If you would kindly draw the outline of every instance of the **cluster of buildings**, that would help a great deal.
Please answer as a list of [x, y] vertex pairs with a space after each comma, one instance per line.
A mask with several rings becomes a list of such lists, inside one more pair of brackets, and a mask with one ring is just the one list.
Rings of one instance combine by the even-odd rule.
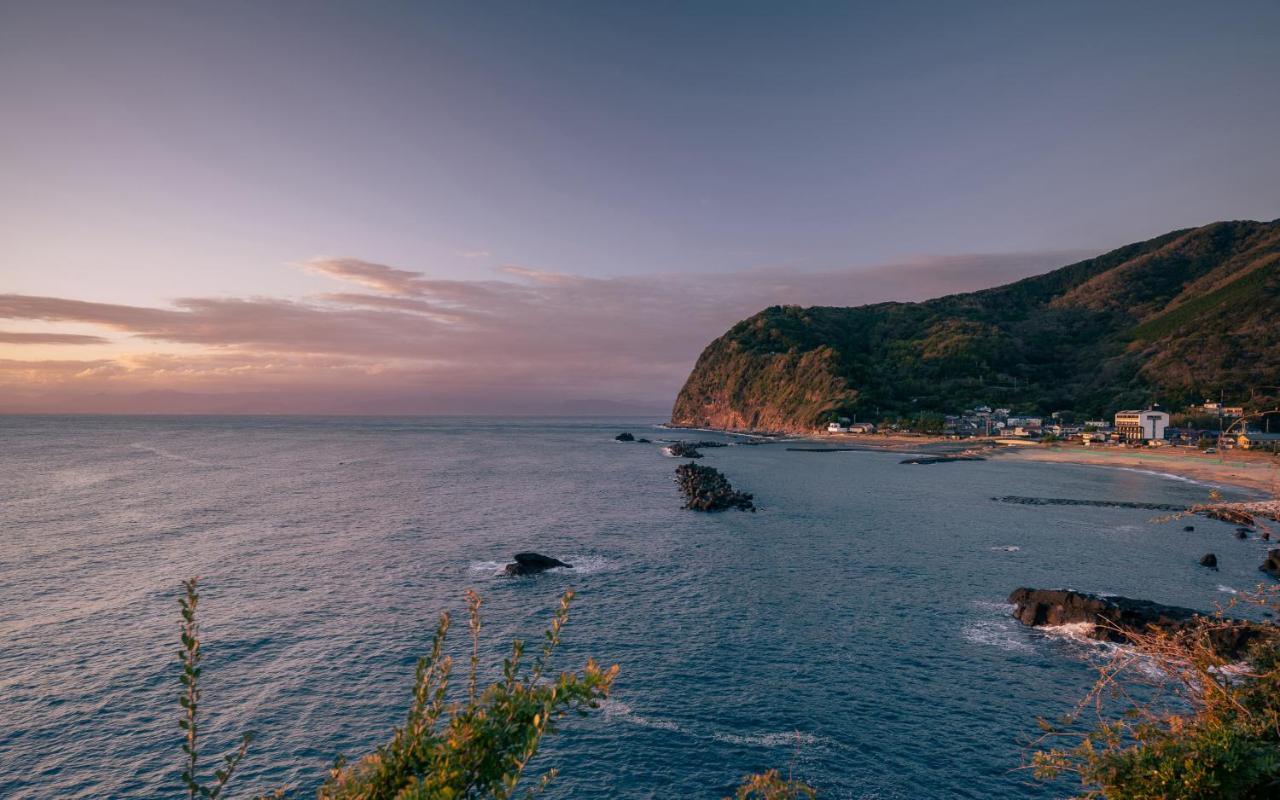
[[[956, 438], [985, 437], [1012, 440], [1075, 440], [1087, 446], [1135, 446], [1198, 445], [1207, 440], [1215, 447], [1280, 451], [1280, 432], [1249, 430], [1247, 425], [1237, 422], [1245, 413], [1243, 408], [1206, 400], [1204, 404], [1188, 408], [1185, 417], [1192, 418], [1217, 417], [1220, 422], [1216, 428], [1172, 427], [1170, 414], [1157, 408], [1119, 411], [1111, 420], [1103, 419], [1069, 423], [1063, 422], [1057, 412], [1048, 418], [1014, 415], [1010, 409], [979, 406], [959, 414], [945, 416], [944, 434]], [[828, 425], [827, 433], [875, 434], [877, 426], [870, 423], [854, 423], [843, 419]], [[1220, 423], [1226, 420], [1236, 421], [1236, 425]]]

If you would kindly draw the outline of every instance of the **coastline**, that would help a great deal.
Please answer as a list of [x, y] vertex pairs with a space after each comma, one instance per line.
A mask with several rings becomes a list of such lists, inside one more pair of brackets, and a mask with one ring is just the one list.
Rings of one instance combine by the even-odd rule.
[[1224, 486], [1249, 490], [1263, 495], [1259, 500], [1271, 501], [1280, 500], [1280, 460], [1269, 454], [1235, 450], [1214, 455], [1208, 455], [1187, 447], [1145, 448], [1104, 447], [1087, 448], [1078, 444], [1029, 442], [1016, 444], [998, 444], [990, 439], [957, 439], [916, 434], [785, 434], [705, 429], [696, 430], [793, 442], [801, 442], [837, 448], [909, 453], [945, 454], [974, 453], [990, 458], [1011, 459], [1138, 470], [1191, 480], [1213, 486]]
[[1032, 445], [1024, 447], [1014, 447], [992, 452], [1002, 458], [1059, 463], [1068, 463], [1161, 473], [1208, 484], [1242, 488], [1261, 493], [1267, 501], [1280, 498], [1280, 460], [1266, 454], [1253, 454], [1234, 451], [1219, 455], [1208, 455], [1186, 448], [1133, 449], [1125, 448], [1089, 448], [1066, 445]]

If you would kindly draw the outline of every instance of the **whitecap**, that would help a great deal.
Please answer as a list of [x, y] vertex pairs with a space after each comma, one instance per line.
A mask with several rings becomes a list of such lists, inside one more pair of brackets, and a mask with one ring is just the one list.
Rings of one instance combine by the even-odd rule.
[[1000, 545], [988, 548], [993, 551], [1008, 552], [1019, 552], [1021, 548], [1015, 545]]
[[1096, 627], [1094, 623], [1086, 622], [1075, 622], [1049, 626], [1041, 626], [1037, 629], [1047, 634], [1058, 636], [1092, 644], [1105, 644], [1105, 642], [1091, 638]]
[[967, 641], [974, 644], [997, 647], [1012, 652], [1033, 652], [1035, 648], [1022, 637], [1019, 631], [1008, 622], [983, 621], [967, 624], [961, 631], [961, 636]]
[[636, 714], [630, 705], [618, 700], [606, 700], [601, 705], [602, 714], [607, 719], [614, 719], [641, 727], [678, 732], [682, 730], [679, 724], [671, 720], [657, 719]]
[[771, 747], [794, 746], [801, 745], [810, 746], [820, 744], [821, 738], [811, 734], [794, 730], [792, 731], [763, 733], [744, 735], [720, 732], [713, 732], [712, 738], [718, 741], [732, 744]]
[[1238, 590], [1228, 586], [1219, 584], [1216, 588], [1219, 592], [1235, 595], [1238, 594]]
[[475, 572], [496, 573], [501, 572], [504, 566], [502, 563], [495, 561], [478, 561], [472, 562], [469, 566], [469, 570]]

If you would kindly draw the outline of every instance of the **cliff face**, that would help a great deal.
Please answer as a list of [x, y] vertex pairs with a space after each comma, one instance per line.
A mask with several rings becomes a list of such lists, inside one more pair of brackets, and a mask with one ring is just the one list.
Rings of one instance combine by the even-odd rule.
[[1170, 233], [1041, 275], [996, 288], [917, 303], [888, 303], [854, 308], [774, 306], [738, 324], [705, 348], [674, 404], [672, 424], [698, 427], [804, 433], [837, 415], [870, 419], [927, 412], [952, 412], [978, 404], [999, 405], [1030, 412], [1071, 411], [1090, 417], [1156, 401], [1173, 406], [1223, 391], [1238, 396], [1256, 386], [1280, 384], [1280, 222], [1225, 222]]

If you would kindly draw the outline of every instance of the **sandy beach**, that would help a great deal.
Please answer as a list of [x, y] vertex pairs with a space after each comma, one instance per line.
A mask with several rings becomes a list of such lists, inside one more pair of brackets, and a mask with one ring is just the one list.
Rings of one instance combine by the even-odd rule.
[[1187, 447], [1145, 448], [1105, 447], [1088, 448], [1078, 444], [1029, 442], [1015, 445], [995, 445], [984, 439], [957, 440], [941, 437], [914, 435], [836, 435], [804, 436], [804, 441], [826, 446], [937, 453], [975, 452], [986, 457], [1081, 464], [1162, 472], [1207, 483], [1246, 488], [1264, 493], [1268, 499], [1280, 498], [1280, 458], [1268, 453], [1237, 450], [1209, 455]]
[[1031, 445], [1003, 448], [992, 453], [1001, 458], [1082, 464], [1163, 472], [1208, 483], [1242, 487], [1262, 492], [1269, 498], [1280, 497], [1280, 460], [1270, 454], [1239, 451], [1210, 455], [1188, 448], [1088, 448], [1076, 445]]

